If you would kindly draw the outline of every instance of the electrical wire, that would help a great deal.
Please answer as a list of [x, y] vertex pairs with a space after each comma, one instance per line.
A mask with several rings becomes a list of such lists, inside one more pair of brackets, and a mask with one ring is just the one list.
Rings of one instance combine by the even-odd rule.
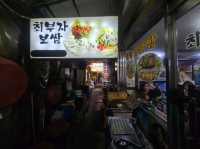
[[23, 15], [19, 13], [9, 6], [4, 0], [0, 0], [0, 4], [12, 13], [17, 16], [21, 18], [26, 20], [30, 20], [30, 17], [26, 16]]
[[78, 16], [80, 17], [80, 12], [78, 7], [77, 2], [76, 0], [72, 0], [73, 5], [76, 11]]
[[50, 6], [48, 5], [53, 5], [57, 4], [68, 1], [70, 0], [50, 0], [52, 1], [41, 2], [34, 4], [33, 3], [33, 7], [37, 7], [48, 6], [46, 5]]

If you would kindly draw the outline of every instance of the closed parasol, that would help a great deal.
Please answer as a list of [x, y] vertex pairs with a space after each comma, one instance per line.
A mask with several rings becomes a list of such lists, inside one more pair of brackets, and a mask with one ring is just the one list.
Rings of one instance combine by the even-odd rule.
[[0, 57], [0, 108], [3, 107], [13, 104], [22, 96], [26, 89], [28, 80], [26, 73], [24, 71], [19, 65], [12, 61], [4, 58]]

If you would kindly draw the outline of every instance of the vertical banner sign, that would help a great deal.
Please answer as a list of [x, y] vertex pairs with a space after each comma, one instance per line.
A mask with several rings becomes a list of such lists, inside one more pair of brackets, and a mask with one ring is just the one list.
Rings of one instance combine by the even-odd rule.
[[126, 69], [127, 73], [126, 72], [127, 76], [126, 79], [127, 85], [125, 86], [130, 87], [135, 87], [135, 67], [134, 58], [132, 54], [132, 52], [127, 52], [126, 59], [127, 59], [126, 63], [127, 61], [127, 65]]

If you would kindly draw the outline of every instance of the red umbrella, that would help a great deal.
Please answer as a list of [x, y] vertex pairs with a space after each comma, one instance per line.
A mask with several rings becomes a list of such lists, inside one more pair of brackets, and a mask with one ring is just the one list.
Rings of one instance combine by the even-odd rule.
[[0, 107], [2, 107], [15, 103], [22, 95], [25, 91], [27, 86], [27, 82], [28, 82], [27, 76], [23, 69], [17, 64], [14, 62], [4, 58], [0, 57]]

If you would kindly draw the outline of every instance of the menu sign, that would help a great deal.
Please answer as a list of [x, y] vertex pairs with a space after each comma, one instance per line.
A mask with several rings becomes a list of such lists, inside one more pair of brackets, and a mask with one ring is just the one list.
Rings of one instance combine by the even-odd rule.
[[138, 65], [139, 79], [144, 81], [148, 81], [157, 80], [159, 75], [160, 75], [162, 68], [162, 62], [160, 58], [161, 57], [158, 57], [155, 53], [147, 52], [143, 54], [138, 61]]
[[80, 17], [78, 18], [45, 18], [31, 19], [30, 26], [30, 50], [31, 58], [117, 58], [118, 52], [118, 17]]

